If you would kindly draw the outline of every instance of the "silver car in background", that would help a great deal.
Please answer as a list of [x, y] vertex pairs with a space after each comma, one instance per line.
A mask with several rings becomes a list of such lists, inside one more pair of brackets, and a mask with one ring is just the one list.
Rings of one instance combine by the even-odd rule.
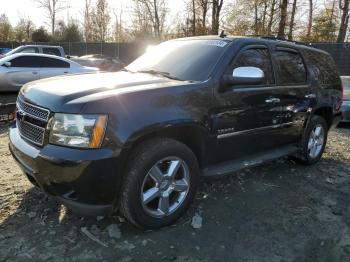
[[62, 57], [65, 57], [65, 52], [63, 48], [64, 47], [59, 46], [39, 45], [22, 45], [10, 51], [5, 54], [0, 56], [0, 58], [17, 53], [40, 53], [45, 54], [54, 55]]
[[343, 86], [343, 96], [342, 113], [342, 117], [341, 122], [350, 122], [350, 76], [341, 76], [341, 78]]
[[55, 76], [73, 74], [91, 73], [98, 72], [97, 68], [83, 66], [66, 58], [50, 55], [39, 54], [17, 53], [0, 59], [0, 92], [7, 91], [5, 92], [18, 91], [25, 84], [32, 81]]

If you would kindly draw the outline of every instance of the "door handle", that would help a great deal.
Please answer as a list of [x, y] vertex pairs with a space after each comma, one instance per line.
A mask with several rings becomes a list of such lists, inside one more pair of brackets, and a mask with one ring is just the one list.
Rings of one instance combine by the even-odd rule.
[[305, 94], [305, 98], [310, 99], [315, 99], [316, 98], [316, 94], [311, 93], [306, 95]]
[[278, 98], [269, 98], [264, 101], [267, 103], [279, 103], [280, 101], [280, 99]]
[[64, 74], [67, 74], [69, 72], [65, 71]]
[[35, 71], [32, 72], [33, 75], [37, 75], [39, 73]]

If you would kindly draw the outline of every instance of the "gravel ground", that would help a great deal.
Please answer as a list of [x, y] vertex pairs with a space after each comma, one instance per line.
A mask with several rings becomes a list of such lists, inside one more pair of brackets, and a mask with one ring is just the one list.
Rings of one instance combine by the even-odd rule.
[[[81, 218], [71, 213], [31, 185], [23, 175], [11, 157], [8, 149], [7, 126], [2, 125], [0, 131], [0, 261], [156, 261], [160, 260], [183, 261], [350, 261], [350, 126], [331, 131], [326, 151], [322, 160], [315, 166], [307, 167], [296, 164], [292, 160], [283, 159], [258, 167], [244, 170], [222, 179], [202, 181], [196, 200], [189, 211], [176, 225], [156, 231], [141, 231], [128, 224], [117, 214], [108, 218]], [[194, 215], [202, 220], [202, 225], [196, 219], [198, 229], [194, 229], [191, 222]]]

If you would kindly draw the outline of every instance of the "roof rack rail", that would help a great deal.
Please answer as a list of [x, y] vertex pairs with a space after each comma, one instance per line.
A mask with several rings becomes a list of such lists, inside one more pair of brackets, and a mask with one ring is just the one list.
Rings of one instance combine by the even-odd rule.
[[263, 39], [272, 40], [283, 41], [292, 43], [302, 45], [309, 46], [313, 46], [312, 43], [300, 42], [301, 41], [290, 40], [283, 38], [278, 37], [273, 35], [249, 35], [252, 37], [257, 37]]

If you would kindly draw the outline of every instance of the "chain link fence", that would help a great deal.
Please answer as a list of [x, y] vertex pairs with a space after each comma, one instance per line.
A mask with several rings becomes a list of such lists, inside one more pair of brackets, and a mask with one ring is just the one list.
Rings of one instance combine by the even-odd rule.
[[147, 42], [142, 41], [142, 42], [115, 43], [97, 43], [75, 42], [47, 42], [49, 43], [42, 42], [38, 43], [32, 42], [26, 42], [22, 43], [14, 42], [8, 42], [6, 43], [0, 42], [0, 48], [15, 48], [22, 45], [40, 45], [61, 46], [64, 48], [66, 55], [73, 56], [80, 56], [94, 54], [107, 55], [105, 56], [117, 57], [127, 64], [129, 63], [142, 54], [143, 54], [148, 45], [152, 44], [151, 42]]
[[[93, 54], [98, 54], [120, 58], [126, 65], [142, 54], [146, 49], [148, 45], [155, 44], [151, 42], [140, 41], [138, 42], [116, 43], [99, 43], [73, 42], [69, 43], [65, 42], [47, 43], [15, 43], [17, 42], [0, 43], [0, 47], [15, 48], [21, 45], [28, 44], [57, 45], [63, 47], [67, 55], [74, 56], [79, 56]], [[339, 73], [342, 75], [350, 75], [350, 43], [313, 43], [312, 46], [326, 51], [330, 53], [334, 59], [337, 65]]]

